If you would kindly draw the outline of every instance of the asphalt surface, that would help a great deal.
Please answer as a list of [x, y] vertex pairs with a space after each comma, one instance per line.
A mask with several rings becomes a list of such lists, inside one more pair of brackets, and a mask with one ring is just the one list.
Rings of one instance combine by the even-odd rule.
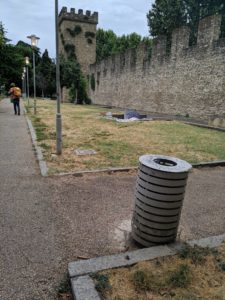
[[[71, 261], [81, 258], [117, 253], [127, 247], [134, 247], [131, 243], [124, 244], [129, 229], [134, 199], [135, 172], [127, 173], [86, 175], [82, 177], [67, 176], [61, 177], [41, 177], [32, 147], [31, 140], [24, 115], [14, 116], [12, 105], [8, 100], [2, 100], [0, 104], [0, 300], [51, 300], [56, 299], [57, 288], [67, 274], [67, 264]], [[184, 204], [179, 231], [179, 238], [183, 240], [199, 238], [224, 233], [225, 223], [225, 168], [195, 170], [190, 174]]]

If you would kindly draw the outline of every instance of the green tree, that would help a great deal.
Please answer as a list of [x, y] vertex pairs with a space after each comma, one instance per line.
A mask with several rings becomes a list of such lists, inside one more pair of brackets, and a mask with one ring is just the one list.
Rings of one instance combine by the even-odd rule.
[[88, 104], [89, 104], [90, 100], [88, 98], [86, 90], [87, 90], [87, 82], [82, 73], [81, 68], [79, 64], [76, 59], [66, 59], [62, 56], [61, 55], [60, 61], [61, 85], [61, 89], [62, 87], [66, 87], [71, 90], [70, 91], [69, 96], [70, 94], [70, 100], [71, 102], [75, 102], [76, 97], [78, 101], [77, 104], [81, 104], [84, 102]]
[[24, 58], [18, 53], [16, 48], [15, 46], [10, 44], [7, 44], [0, 48], [0, 58], [1, 56], [0, 65], [0, 84], [6, 86], [6, 89], [10, 88], [9, 87], [10, 82], [14, 82], [18, 85], [22, 84], [21, 83], [21, 77], [22, 75], [24, 62]]
[[187, 23], [187, 16], [185, 13], [185, 8], [184, 1], [182, 0], [156, 0], [154, 4], [152, 5], [152, 9], [147, 13], [148, 24], [150, 31], [151, 36], [155, 37], [161, 35], [165, 35], [171, 36], [173, 29], [178, 27]]
[[0, 24], [0, 48], [1, 48], [5, 46], [8, 41], [9, 43], [9, 41], [6, 37], [6, 32], [2, 23], [1, 21]]
[[16, 51], [16, 47], [10, 44], [7, 43], [9, 43], [9, 39], [7, 39], [6, 35], [6, 31], [3, 25], [1, 21], [0, 24], [0, 75], [0, 85], [5, 87], [7, 90], [10, 82], [14, 81], [18, 84], [20, 84], [21, 80], [22, 70], [22, 66], [23, 64], [21, 55]]
[[43, 54], [37, 67], [36, 75], [37, 77], [37, 86], [40, 91], [41, 89], [41, 93], [42, 97], [52, 97], [52, 94], [55, 93], [56, 86], [55, 73], [55, 64], [49, 56], [47, 49], [46, 49]]
[[111, 30], [108, 30], [106, 31], [102, 29], [98, 29], [97, 31], [96, 38], [96, 61], [98, 62], [107, 57], [111, 55], [115, 46], [116, 41], [117, 37], [115, 33]]
[[168, 39], [171, 40], [172, 31], [176, 28], [184, 25], [188, 25], [191, 29], [191, 34], [190, 43], [192, 44], [196, 42], [197, 33], [197, 29], [199, 20], [207, 16], [219, 13], [222, 15], [222, 24], [221, 31], [223, 37], [225, 34], [225, 5], [224, 0], [156, 0], [151, 9], [148, 13], [147, 17], [150, 35], [154, 37], [161, 35], [167, 35]]
[[128, 35], [117, 36], [112, 30], [108, 30], [106, 31], [102, 29], [98, 29], [97, 31], [96, 38], [96, 61], [99, 62], [103, 59], [108, 57], [113, 54], [120, 53], [125, 51], [128, 49], [135, 48], [142, 42], [144, 42], [150, 45], [151, 41], [148, 37], [144, 37], [144, 38], [139, 35], [135, 33], [132, 33]]
[[[39, 48], [37, 47], [31, 47], [31, 45], [22, 41], [19, 41], [16, 45], [16, 50], [19, 55], [21, 55], [23, 62], [22, 64], [24, 68], [25, 62], [25, 58], [26, 56], [30, 58], [29, 59], [30, 63], [28, 68], [29, 76], [29, 85], [30, 95], [32, 95], [33, 91], [33, 81], [34, 83], [33, 76], [33, 51], [34, 53], [35, 61], [35, 65], [38, 70], [38, 65], [40, 64], [41, 60], [41, 53]], [[37, 84], [37, 88], [36, 90], [37, 96], [41, 96], [41, 90]], [[36, 76], [36, 84], [38, 80], [38, 79]], [[36, 71], [36, 75], [37, 77], [37, 73]]]

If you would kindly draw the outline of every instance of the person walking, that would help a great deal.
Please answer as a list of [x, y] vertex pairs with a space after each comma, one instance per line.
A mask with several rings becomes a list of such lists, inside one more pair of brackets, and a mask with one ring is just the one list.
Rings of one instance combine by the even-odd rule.
[[14, 84], [16, 83], [11, 83], [10, 86], [9, 94], [11, 99], [12, 104], [13, 102], [14, 108], [15, 115], [20, 115], [20, 101], [21, 93], [21, 89]]

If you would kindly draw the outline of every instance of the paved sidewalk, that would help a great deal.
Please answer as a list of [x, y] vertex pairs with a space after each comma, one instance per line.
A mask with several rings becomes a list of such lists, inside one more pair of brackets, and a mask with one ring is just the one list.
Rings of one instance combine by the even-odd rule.
[[[57, 287], [67, 272], [67, 264], [81, 256], [92, 257], [120, 252], [124, 245], [124, 241], [132, 213], [134, 196], [135, 172], [110, 175], [105, 174], [93, 175], [87, 175], [78, 178], [73, 176], [44, 178], [40, 176], [40, 172], [34, 154], [25, 118], [23, 115], [19, 116], [14, 116], [12, 105], [8, 100], [2, 100], [0, 104], [0, 300], [55, 300]], [[180, 233], [181, 239], [194, 239], [224, 233], [225, 223], [224, 213], [225, 209], [225, 167], [212, 169], [196, 170], [190, 175], [181, 221]]]
[[61, 256], [55, 240], [55, 233], [54, 218], [51, 199], [52, 191], [52, 186], [40, 176], [40, 172], [34, 155], [25, 117], [23, 113], [19, 116], [14, 114], [12, 105], [8, 99], [0, 102], [0, 208], [0, 300], [25, 299], [33, 300], [40, 299], [50, 299], [49, 296], [53, 291], [53, 286], [49, 286], [47, 282], [50, 278], [54, 283], [55, 271], [50, 265], [54, 266], [58, 263], [57, 259]]

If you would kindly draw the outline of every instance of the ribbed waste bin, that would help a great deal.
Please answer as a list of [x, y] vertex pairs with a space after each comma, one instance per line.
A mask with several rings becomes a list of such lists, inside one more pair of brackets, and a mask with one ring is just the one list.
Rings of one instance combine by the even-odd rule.
[[147, 247], [159, 244], [163, 244], [173, 242], [176, 238], [183, 201], [185, 193], [185, 189], [189, 172], [192, 167], [190, 164], [183, 160], [169, 156], [155, 155], [144, 155], [139, 158], [139, 165], [138, 176], [136, 184], [135, 199], [135, 207], [132, 220], [132, 237], [140, 244]]

